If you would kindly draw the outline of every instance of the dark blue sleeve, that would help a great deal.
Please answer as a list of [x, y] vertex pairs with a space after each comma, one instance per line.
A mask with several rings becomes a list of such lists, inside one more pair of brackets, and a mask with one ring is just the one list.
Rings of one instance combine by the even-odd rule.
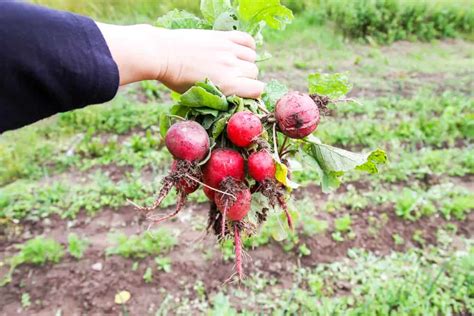
[[19, 2], [7, 1], [0, 1], [0, 133], [6, 130], [18, 128], [59, 112], [67, 111], [90, 104], [102, 103], [113, 98], [119, 86], [119, 75], [117, 66], [101, 33], [94, 21], [86, 17]]

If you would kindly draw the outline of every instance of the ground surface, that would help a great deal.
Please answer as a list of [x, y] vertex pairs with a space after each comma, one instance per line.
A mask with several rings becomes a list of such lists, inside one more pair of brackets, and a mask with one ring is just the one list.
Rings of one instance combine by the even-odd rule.
[[[88, 240], [90, 245], [79, 260], [67, 254], [57, 263], [40, 265], [22, 264], [13, 272], [11, 282], [0, 288], [0, 315], [47, 315], [116, 314], [142, 315], [190, 314], [233, 315], [237, 311], [252, 313], [341, 315], [349, 313], [364, 315], [364, 311], [375, 311], [381, 315], [401, 308], [408, 314], [468, 314], [474, 312], [474, 290], [472, 270], [474, 221], [472, 201], [474, 197], [473, 124], [473, 44], [459, 40], [424, 43], [399, 42], [387, 47], [377, 47], [347, 42], [326, 28], [308, 26], [303, 31], [298, 27], [288, 29], [283, 35], [274, 35], [267, 47], [275, 57], [261, 65], [264, 80], [279, 79], [295, 89], [306, 90], [306, 74], [319, 70], [330, 72], [348, 71], [355, 86], [350, 96], [359, 98], [364, 105], [343, 104], [324, 119], [317, 135], [327, 142], [341, 147], [364, 150], [378, 146], [388, 151], [390, 162], [376, 177], [352, 173], [335, 193], [323, 194], [314, 182], [318, 178], [311, 172], [298, 173], [295, 179], [308, 185], [297, 191], [292, 210], [299, 215], [296, 234], [290, 237], [276, 214], [257, 236], [247, 243], [244, 266], [247, 276], [243, 284], [223, 283], [232, 273], [232, 245], [219, 246], [214, 236], [205, 234], [208, 204], [202, 194], [193, 196], [186, 209], [173, 221], [160, 226], [178, 240], [171, 248], [138, 259], [105, 253], [115, 243], [111, 233], [141, 234], [148, 228], [125, 199], [149, 203], [171, 159], [160, 149], [157, 125], [159, 113], [169, 96], [162, 88], [154, 91], [161, 99], [149, 95], [150, 91], [139, 86], [121, 92], [121, 96], [111, 105], [100, 106], [49, 120], [26, 130], [0, 135], [0, 144], [5, 158], [1, 178], [4, 184], [0, 191], [0, 249], [1, 275], [7, 274], [11, 257], [18, 251], [17, 246], [40, 234], [67, 246], [70, 232]], [[114, 303], [114, 296], [123, 289], [132, 295], [124, 306]], [[170, 270], [155, 263], [155, 257], [169, 259]], [[162, 213], [172, 212], [171, 197]], [[285, 50], [281, 49], [283, 38], [288, 39]], [[150, 267], [153, 276], [143, 278]]]

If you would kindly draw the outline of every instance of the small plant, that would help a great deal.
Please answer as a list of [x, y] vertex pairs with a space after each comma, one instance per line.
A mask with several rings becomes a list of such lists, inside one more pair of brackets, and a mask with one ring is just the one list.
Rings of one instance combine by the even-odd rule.
[[160, 87], [156, 81], [150, 80], [146, 80], [140, 82], [141, 87], [147, 99], [151, 100], [160, 99], [161, 95], [160, 91]]
[[334, 223], [334, 227], [336, 231], [343, 233], [345, 232], [349, 232], [351, 229], [352, 220], [350, 215], [348, 214], [347, 214], [342, 217], [335, 219]]
[[307, 282], [308, 286], [312, 293], [319, 297], [320, 296], [323, 294], [324, 288], [324, 281], [319, 275], [315, 274], [310, 274], [307, 278]]
[[167, 273], [171, 272], [172, 262], [171, 264], [171, 259], [168, 257], [157, 257], [154, 259], [157, 266], [158, 270], [165, 271], [163, 272]]
[[234, 316], [238, 315], [237, 311], [233, 308], [227, 296], [226, 296], [222, 293], [220, 292], [212, 298], [212, 309], [209, 310], [208, 315], [210, 316], [214, 316], [225, 315]]
[[392, 235], [392, 238], [395, 244], [395, 245], [400, 246], [404, 244], [405, 242], [405, 241], [402, 236], [399, 236], [401, 235], [395, 233], [395, 234]]
[[29, 294], [25, 292], [26, 293], [22, 293], [21, 298], [21, 304], [23, 309], [26, 309], [31, 306], [31, 301], [30, 296]]
[[223, 260], [227, 262], [228, 261], [234, 258], [235, 254], [234, 253], [233, 244], [231, 240], [230, 239], [226, 239], [225, 241], [221, 243], [221, 249], [223, 257]]
[[29, 240], [27, 242], [16, 247], [21, 250], [17, 254], [10, 259], [10, 269], [7, 275], [0, 283], [2, 285], [9, 283], [13, 272], [17, 267], [23, 264], [43, 265], [50, 262], [53, 263], [58, 263], [64, 255], [64, 250], [63, 246], [54, 240], [45, 238], [42, 235]]
[[323, 233], [327, 230], [328, 226], [328, 222], [324, 220], [321, 220], [310, 217], [308, 217], [301, 221], [303, 228], [303, 233], [308, 236], [311, 236], [315, 234], [319, 234]]
[[309, 256], [311, 254], [311, 250], [308, 248], [306, 244], [301, 244], [298, 248], [299, 255], [302, 256]]
[[106, 255], [119, 255], [128, 258], [144, 258], [150, 255], [157, 255], [168, 252], [170, 250], [176, 245], [177, 241], [175, 236], [167, 229], [162, 228], [157, 230], [145, 232], [140, 235], [136, 235], [128, 236], [122, 233], [120, 234], [115, 234], [111, 236], [112, 241], [115, 245], [106, 249]]
[[147, 283], [151, 283], [153, 279], [153, 275], [152, 268], [148, 267], [147, 268], [143, 276], [143, 278], [146, 284]]
[[72, 233], [71, 232], [68, 236], [68, 251], [70, 255], [77, 259], [81, 259], [83, 256], [89, 244], [88, 240], [84, 239], [80, 239], [76, 234]]
[[426, 242], [423, 236], [423, 231], [419, 230], [415, 230], [412, 237], [413, 241], [414, 241], [421, 245], [422, 246], [424, 246]]
[[347, 214], [343, 216], [335, 219], [334, 222], [334, 227], [335, 231], [331, 234], [333, 240], [340, 242], [344, 241], [344, 235], [345, 235], [350, 239], [354, 239], [355, 235], [352, 231], [351, 224], [352, 226], [352, 220], [350, 214]]
[[342, 234], [341, 233], [341, 232], [336, 231], [331, 234], [332, 239], [335, 241], [339, 242], [343, 242], [344, 240], [344, 238]]
[[204, 283], [200, 280], [199, 280], [194, 284], [193, 288], [197, 296], [201, 299], [205, 299], [206, 295], [206, 288]]

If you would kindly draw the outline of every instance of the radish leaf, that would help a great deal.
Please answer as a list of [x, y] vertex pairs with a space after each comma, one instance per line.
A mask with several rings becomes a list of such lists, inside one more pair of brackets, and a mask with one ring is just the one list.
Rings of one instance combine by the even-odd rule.
[[339, 98], [345, 95], [352, 89], [352, 85], [349, 81], [348, 77], [344, 74], [340, 73], [327, 74], [321, 73], [315, 73], [308, 76], [309, 92], [311, 94], [317, 94], [330, 97], [334, 99]]
[[175, 9], [160, 17], [159, 17], [155, 23], [156, 26], [171, 29], [210, 29], [211, 27], [207, 22], [198, 17], [193, 14], [183, 10]]

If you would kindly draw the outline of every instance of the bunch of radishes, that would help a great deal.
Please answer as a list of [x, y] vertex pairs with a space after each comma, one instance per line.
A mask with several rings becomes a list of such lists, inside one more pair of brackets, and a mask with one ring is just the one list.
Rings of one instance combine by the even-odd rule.
[[[297, 92], [289, 92], [276, 103], [274, 114], [261, 105], [255, 113], [246, 108], [242, 111], [234, 113], [227, 122], [226, 132], [221, 134], [218, 139], [210, 139], [208, 132], [198, 122], [190, 120], [179, 120], [170, 127], [165, 138], [166, 147], [174, 158], [169, 174], [164, 178], [162, 188], [155, 202], [151, 207], [139, 207], [140, 210], [150, 211], [158, 207], [171, 188], [175, 186], [177, 193], [177, 205], [174, 213], [157, 219], [148, 216], [153, 223], [157, 223], [176, 215], [183, 206], [187, 195], [195, 191], [201, 186], [211, 202], [208, 230], [212, 227], [222, 240], [227, 236], [233, 236], [235, 244], [236, 270], [240, 279], [243, 275], [242, 267], [241, 232], [249, 234], [255, 231], [253, 225], [245, 219], [251, 208], [252, 193], [258, 192], [267, 197], [272, 207], [280, 207], [286, 214], [289, 227], [293, 229], [292, 219], [285, 205], [289, 192], [284, 185], [275, 178], [277, 164], [285, 163], [285, 158], [288, 138], [299, 139], [306, 137], [316, 129], [320, 119], [318, 106], [309, 95]], [[280, 147], [277, 143], [277, 131], [282, 133], [286, 136]], [[261, 216], [262, 222], [267, 216]], [[211, 143], [215, 144], [211, 151]]]

